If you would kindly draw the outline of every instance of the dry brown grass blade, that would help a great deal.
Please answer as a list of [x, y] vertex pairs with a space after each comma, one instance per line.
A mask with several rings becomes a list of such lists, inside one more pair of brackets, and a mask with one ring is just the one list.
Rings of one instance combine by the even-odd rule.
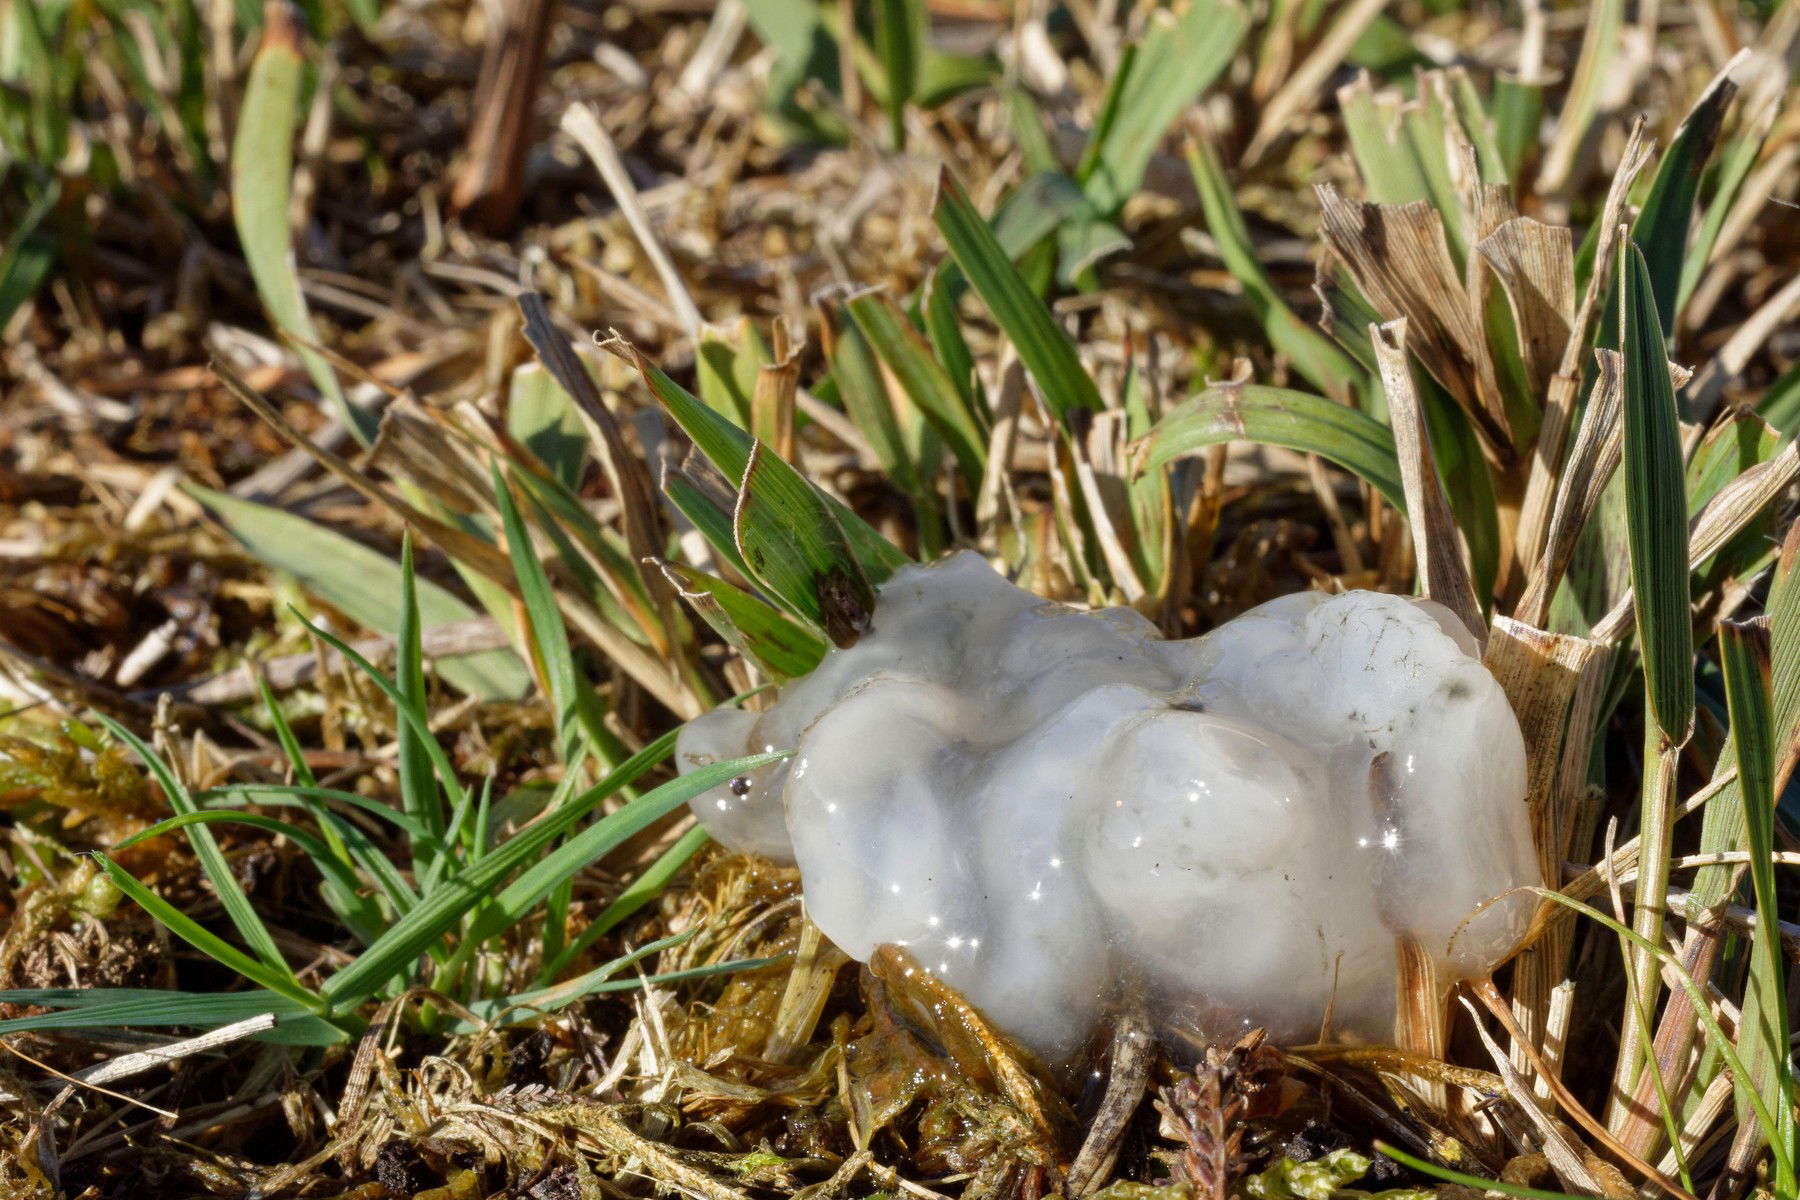
[[1413, 353], [1461, 406], [1475, 426], [1487, 454], [1497, 462], [1509, 461], [1514, 450], [1499, 387], [1485, 352], [1486, 335], [1448, 248], [1442, 217], [1428, 202], [1418, 201], [1402, 205], [1381, 205], [1348, 200], [1330, 183], [1317, 186], [1321, 209], [1321, 234], [1332, 254], [1344, 264], [1376, 311], [1386, 319], [1405, 318], [1409, 322]]
[[319, 463], [370, 502], [395, 514], [443, 550], [509, 590], [516, 586], [507, 558], [493, 545], [435, 519], [379, 485], [334, 452], [316, 444], [292, 425], [274, 406], [247, 385], [228, 365], [215, 357], [209, 365], [229, 391], [292, 444], [307, 449]]
[[1622, 361], [1617, 351], [1597, 350], [1599, 378], [1583, 414], [1581, 427], [1555, 492], [1555, 505], [1542, 555], [1514, 612], [1523, 624], [1540, 627], [1546, 623], [1551, 601], [1574, 556], [1580, 533], [1590, 519], [1622, 457]]
[[1475, 994], [1513, 1038], [1514, 1044], [1524, 1048], [1538, 1072], [1538, 1077], [1548, 1082], [1554, 1097], [1565, 1112], [1601, 1144], [1675, 1200], [1699, 1200], [1669, 1176], [1630, 1152], [1591, 1114], [1567, 1088], [1558, 1076], [1549, 1071], [1513, 1021], [1507, 1005], [1490, 980], [1481, 980], [1471, 986]]
[[1576, 306], [1572, 233], [1568, 227], [1547, 225], [1519, 215], [1505, 221], [1477, 243], [1475, 248], [1490, 265], [1506, 294], [1513, 314], [1533, 396], [1544, 395], [1561, 361], [1575, 317]]
[[1097, 1189], [1112, 1173], [1129, 1121], [1143, 1101], [1157, 1053], [1154, 1031], [1142, 1007], [1134, 1004], [1122, 1012], [1114, 1028], [1108, 1064], [1108, 1077], [1102, 1099], [1074, 1162], [1067, 1174], [1066, 1185], [1069, 1195], [1079, 1198]]
[[[1724, 547], [1800, 479], [1800, 442], [1790, 440], [1774, 458], [1752, 467], [1723, 488], [1691, 522], [1689, 534], [1689, 569], [1696, 569]], [[1592, 632], [1596, 640], [1614, 642], [1628, 635], [1636, 622], [1632, 595], [1628, 590]]]
[[552, 26], [553, 0], [523, 0], [487, 9], [490, 27], [473, 102], [474, 113], [465, 142], [467, 157], [450, 195], [450, 210], [492, 235], [503, 233], [513, 223], [523, 194], [526, 156], [534, 135], [533, 116]]
[[[1398, 1048], [1419, 1057], [1436, 1060], [1445, 1059], [1447, 1036], [1446, 989], [1440, 981], [1435, 959], [1415, 938], [1404, 936], [1395, 939], [1397, 956], [1395, 1041]], [[1420, 1092], [1435, 1111], [1447, 1111], [1448, 1097], [1442, 1082], [1428, 1075], [1413, 1077], [1408, 1083]]]
[[1331, 75], [1338, 71], [1349, 49], [1388, 4], [1389, 0], [1355, 0], [1342, 7], [1331, 27], [1261, 109], [1257, 125], [1242, 158], [1244, 164], [1255, 163], [1289, 129], [1295, 117], [1317, 102], [1317, 93]]
[[1571, 1141], [1566, 1130], [1545, 1113], [1534, 1098], [1525, 1080], [1487, 1029], [1473, 1003], [1463, 996], [1460, 1001], [1470, 1016], [1470, 1022], [1495, 1064], [1508, 1096], [1539, 1136], [1542, 1148], [1561, 1184], [1586, 1195], [1600, 1195], [1606, 1190], [1585, 1165], [1578, 1143]]
[[[1579, 780], [1566, 777], [1566, 761], [1587, 762], [1595, 728], [1594, 710], [1608, 674], [1609, 647], [1583, 638], [1549, 633], [1506, 617], [1496, 617], [1484, 661], [1504, 690], [1519, 721], [1526, 747], [1527, 777], [1526, 799], [1544, 880], [1559, 881], [1576, 825]], [[1554, 1039], [1550, 1017], [1553, 997], [1563, 980], [1573, 931], [1563, 926], [1523, 950], [1513, 962], [1511, 1005], [1516, 1021], [1542, 1050]], [[1521, 1049], [1514, 1048], [1515, 1064], [1522, 1071], [1530, 1066]]]
[[[1631, 187], [1648, 164], [1651, 153], [1640, 118], [1635, 121], [1603, 207], [1601, 231], [1594, 268], [1570, 328], [1559, 368], [1550, 381], [1542, 424], [1534, 450], [1514, 542], [1514, 556], [1510, 563], [1518, 568], [1520, 585], [1538, 567], [1563, 473], [1561, 469], [1565, 444], [1580, 394], [1583, 367], [1590, 343], [1588, 331], [1601, 295], [1602, 282], [1611, 278], [1611, 265], [1617, 249], [1615, 232], [1623, 215]], [[1518, 614], [1532, 624], [1542, 624], [1523, 614]]]
[[1369, 330], [1387, 400], [1418, 564], [1419, 581], [1423, 594], [1452, 609], [1479, 644], [1486, 643], [1488, 628], [1464, 556], [1461, 535], [1452, 516], [1434, 460], [1424, 414], [1415, 390], [1406, 351], [1408, 322], [1402, 318]]
[[[1683, 1096], [1690, 1092], [1691, 1078], [1700, 1063], [1690, 1053], [1699, 1030], [1692, 998], [1684, 989], [1674, 988], [1664, 1005], [1653, 1043], [1654, 1070], [1645, 1070], [1629, 1103], [1620, 1106], [1613, 1132], [1635, 1153], [1649, 1158], [1663, 1148], [1666, 1135], [1657, 1087], [1658, 1074], [1670, 1096]], [[1710, 979], [1719, 951], [1719, 931], [1714, 924], [1690, 922], [1680, 953], [1683, 968], [1694, 979]]]
[[787, 1063], [812, 1038], [840, 967], [851, 960], [826, 939], [809, 918], [803, 922], [795, 962], [789, 977], [763, 1054], [770, 1062]]
[[778, 317], [772, 327], [771, 349], [772, 361], [761, 366], [752, 396], [751, 411], [751, 426], [756, 438], [773, 447], [778, 456], [790, 462], [795, 461], [795, 407], [799, 376], [801, 346], [792, 344], [786, 319]]

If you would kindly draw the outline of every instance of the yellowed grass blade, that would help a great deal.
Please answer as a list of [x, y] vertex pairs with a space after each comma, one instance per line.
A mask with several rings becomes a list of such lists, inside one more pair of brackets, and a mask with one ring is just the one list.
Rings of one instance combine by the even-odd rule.
[[1451, 513], [1431, 451], [1429, 435], [1412, 379], [1406, 353], [1407, 321], [1403, 319], [1370, 329], [1388, 405], [1416, 553], [1422, 592], [1455, 612], [1479, 643], [1486, 642], [1487, 626], [1464, 555], [1460, 534]]

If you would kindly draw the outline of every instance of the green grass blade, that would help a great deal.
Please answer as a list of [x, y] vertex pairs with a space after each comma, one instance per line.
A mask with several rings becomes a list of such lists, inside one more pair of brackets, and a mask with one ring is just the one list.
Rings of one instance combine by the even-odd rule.
[[[441, 839], [445, 831], [444, 808], [430, 748], [437, 743], [429, 728], [429, 699], [423, 672], [421, 628], [411, 536], [409, 532], [403, 536], [401, 555], [401, 609], [396, 641], [394, 701], [404, 714], [397, 722], [396, 736], [398, 773], [402, 807], [409, 817]], [[439, 858], [429, 844], [414, 847], [415, 871], [429, 879]], [[454, 786], [454, 776], [445, 777]]]
[[774, 678], [789, 679], [800, 677], [815, 668], [829, 648], [827, 642], [756, 597], [699, 570], [681, 564], [663, 562], [658, 565], [687, 602], [732, 646]]
[[[93, 989], [25, 989], [0, 992], [0, 1004], [47, 1007], [58, 1011], [0, 1021], [0, 1036], [40, 1031], [125, 1027], [185, 1026], [206, 1028], [227, 1025], [266, 1013], [273, 1013], [279, 1021], [307, 1020], [313, 1009], [286, 996], [262, 989], [224, 993], [199, 993], [151, 989], [97, 988]], [[344, 1041], [346, 1034], [335, 1029], [334, 1041]]]
[[1405, 510], [1405, 496], [1392, 436], [1388, 428], [1362, 412], [1314, 395], [1259, 385], [1226, 385], [1210, 388], [1166, 415], [1140, 446], [1140, 470], [1156, 470], [1182, 455], [1212, 445], [1244, 441], [1318, 454], [1372, 485], [1399, 509]]
[[956, 458], [960, 470], [972, 489], [979, 486], [985, 469], [987, 434], [980, 416], [972, 410], [965, 395], [896, 302], [884, 292], [867, 291], [846, 301], [845, 307], [872, 348], [893, 375], [907, 395], [942, 436]]
[[1770, 1098], [1775, 1121], [1774, 1140], [1786, 1152], [1776, 1157], [1787, 1169], [1775, 1179], [1774, 1192], [1779, 1196], [1796, 1194], [1794, 1164], [1800, 1153], [1796, 1132], [1783, 954], [1778, 928], [1780, 913], [1774, 864], [1776, 846], [1774, 772], [1777, 753], [1764, 647], [1758, 629], [1728, 622], [1718, 627], [1732, 740], [1736, 753], [1757, 922], [1751, 938], [1750, 969], [1739, 1025], [1738, 1043], [1748, 1074], [1736, 1077], [1740, 1113], [1749, 1115], [1748, 1095], [1758, 1093]]
[[1015, 347], [1052, 413], [1064, 420], [1074, 409], [1103, 407], [1097, 389], [1082, 366], [1074, 344], [1024, 280], [986, 222], [947, 170], [940, 174], [934, 217], [959, 267]]
[[1677, 316], [1683, 267], [1688, 255], [1689, 234], [1702, 175], [1716, 145], [1725, 116], [1738, 87], [1722, 75], [1703, 94], [1678, 129], [1658, 168], [1632, 231], [1632, 238], [1643, 254], [1649, 284], [1665, 339], [1672, 336]]
[[[452, 875], [353, 962], [333, 975], [322, 990], [334, 1013], [347, 1013], [375, 994], [385, 981], [405, 968], [470, 914], [480, 910], [467, 935], [469, 945], [478, 944], [524, 918], [559, 882], [704, 791], [736, 775], [787, 755], [775, 754], [717, 764], [671, 780], [570, 838], [546, 857], [543, 852], [605, 798], [636, 776], [625, 774], [630, 761], [582, 796], [542, 817], [488, 855]], [[494, 889], [526, 863], [532, 864], [496, 897]]]
[[[202, 826], [189, 831], [188, 837], [201, 866], [233, 925], [266, 969], [296, 987], [293, 974], [277, 948], [268, 929], [243, 892], [210, 830]], [[128, 729], [106, 715], [96, 713], [96, 718], [117, 738], [129, 746], [155, 778], [178, 815], [184, 816], [200, 811], [192, 796], [169, 767], [152, 749]]]
[[590, 440], [576, 407], [554, 377], [538, 363], [526, 363], [513, 371], [507, 393], [506, 425], [509, 435], [532, 453], [564, 488], [573, 489], [579, 486]]
[[[749, 464], [754, 438], [699, 401], [635, 350], [630, 352], [648, 388], [708, 460], [729, 479], [742, 480]], [[857, 559], [871, 583], [878, 585], [896, 568], [912, 561], [863, 519], [840, 502], [814, 489], [841, 525]], [[695, 520], [684, 505], [682, 510]]]
[[1650, 706], [1665, 740], [1674, 746], [1685, 742], [1694, 720], [1693, 650], [1688, 577], [1688, 528], [1682, 448], [1674, 395], [1667, 368], [1667, 352], [1648, 262], [1634, 243], [1622, 254], [1620, 283], [1623, 378], [1624, 467], [1632, 580]]
[[832, 510], [800, 473], [759, 442], [755, 447], [742, 477], [733, 524], [737, 547], [756, 580], [840, 646], [852, 645], [868, 622], [875, 605], [875, 591], [854, 555]]
[[313, 1013], [324, 1014], [325, 1006], [320, 997], [299, 984], [284, 964], [279, 970], [245, 954], [209, 931], [156, 894], [105, 855], [96, 853], [95, 859], [116, 887], [172, 933], [224, 966], [261, 987], [289, 999]]
[[1179, 16], [1167, 8], [1151, 9], [1145, 32], [1129, 62], [1122, 61], [1106, 102], [1109, 119], [1098, 124], [1077, 177], [1098, 214], [1112, 215], [1138, 190], [1159, 143], [1179, 114], [1194, 102], [1228, 65], [1248, 26], [1248, 16], [1238, 0], [1193, 0]]
[[881, 61], [885, 90], [883, 100], [889, 120], [891, 147], [898, 151], [906, 145], [905, 113], [916, 93], [927, 45], [927, 17], [924, 0], [874, 0], [874, 38], [877, 53]]
[[1366, 374], [1354, 360], [1314, 326], [1300, 318], [1281, 297], [1261, 263], [1217, 151], [1210, 140], [1197, 140], [1189, 155], [1189, 165], [1197, 187], [1205, 219], [1226, 268], [1243, 287], [1246, 300], [1257, 315], [1272, 346], [1291, 360], [1297, 371], [1332, 399], [1342, 403], [1368, 386]]
[[[264, 25], [263, 39], [251, 67], [231, 154], [232, 209], [244, 256], [259, 295], [274, 324], [306, 344], [320, 341], [307, 309], [294, 264], [289, 221], [294, 134], [305, 67], [298, 27], [286, 8], [269, 10], [277, 16]], [[372, 445], [378, 429], [377, 416], [351, 404], [329, 362], [303, 344], [294, 349], [322, 395], [331, 402], [343, 422], [365, 448]]]
[[[402, 584], [399, 565], [391, 559], [339, 533], [281, 509], [187, 483], [183, 490], [204, 505], [255, 558], [270, 567], [293, 575], [308, 590], [363, 627], [392, 636], [398, 633], [402, 614], [399, 602]], [[530, 689], [530, 675], [509, 649], [442, 660], [437, 666], [439, 677], [462, 692], [491, 700], [517, 699]], [[438, 584], [425, 579], [416, 583], [421, 619], [428, 628], [475, 618], [477, 611]]]
[[541, 977], [545, 982], [556, 977], [601, 937], [654, 899], [695, 854], [711, 840], [705, 830], [697, 826], [685, 834], [647, 869], [635, 878], [606, 909], [597, 915], [575, 940], [544, 968]]

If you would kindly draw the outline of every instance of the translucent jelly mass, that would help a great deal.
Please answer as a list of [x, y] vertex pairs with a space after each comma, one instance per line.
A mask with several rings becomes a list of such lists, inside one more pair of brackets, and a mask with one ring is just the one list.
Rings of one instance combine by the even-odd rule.
[[1516, 893], [1474, 915], [1483, 902], [1538, 879], [1524, 799], [1525, 751], [1513, 713], [1469, 635], [1441, 605], [1371, 592], [1294, 594], [1266, 604], [1198, 639], [1166, 642], [1148, 621], [1127, 608], [1088, 612], [1046, 602], [1009, 584], [972, 553], [900, 571], [882, 588], [872, 627], [854, 647], [834, 652], [762, 714], [720, 709], [689, 724], [677, 745], [682, 770], [763, 750], [795, 749], [795, 756], [695, 799], [697, 817], [725, 846], [799, 864], [809, 914], [839, 947], [863, 960], [881, 943], [902, 944], [1009, 1033], [1050, 1061], [1068, 1061], [1123, 998], [1146, 1003], [1161, 1023], [1215, 1036], [1259, 1024], [1284, 1041], [1316, 1038], [1330, 1004], [1335, 1032], [1378, 1041], [1392, 1037], [1397, 939], [1413, 937], [1450, 979], [1487, 973], [1522, 935], [1533, 901]]

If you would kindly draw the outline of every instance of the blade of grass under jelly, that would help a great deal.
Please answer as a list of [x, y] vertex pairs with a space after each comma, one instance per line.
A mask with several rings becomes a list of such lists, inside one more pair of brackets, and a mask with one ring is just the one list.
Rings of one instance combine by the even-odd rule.
[[1141, 470], [1155, 470], [1182, 455], [1208, 446], [1244, 441], [1321, 455], [1375, 487], [1402, 512], [1405, 508], [1405, 495], [1391, 430], [1362, 412], [1317, 396], [1268, 386], [1231, 384], [1212, 387], [1167, 414], [1140, 446]]
[[1100, 409], [1103, 404], [1092, 380], [1082, 366], [1074, 344], [1026, 282], [964, 191], [946, 169], [940, 175], [933, 216], [962, 272], [1017, 351], [1054, 416], [1065, 421], [1075, 409]]
[[842, 526], [809, 482], [759, 441], [754, 448], [741, 481], [733, 523], [736, 544], [755, 578], [822, 631], [838, 646], [852, 645], [867, 626], [875, 607], [875, 591], [848, 544]]
[[157, 895], [107, 856], [96, 852], [96, 861], [115, 886], [154, 919], [176, 936], [245, 979], [267, 990], [287, 998], [312, 1013], [324, 1015], [326, 1007], [320, 996], [299, 984], [285, 963], [279, 970], [238, 950]]
[[648, 868], [637, 876], [582, 932], [573, 942], [543, 968], [539, 981], [548, 984], [601, 937], [654, 899], [695, 854], [711, 840], [703, 828], [697, 826], [686, 833]]
[[1783, 953], [1778, 927], [1780, 909], [1775, 876], [1775, 738], [1769, 686], [1767, 648], [1759, 629], [1726, 621], [1718, 627], [1733, 747], [1735, 751], [1757, 924], [1751, 936], [1750, 967], [1738, 1031], [1738, 1043], [1748, 1074], [1735, 1077], [1740, 1113], [1749, 1114], [1748, 1092], [1771, 1096], [1776, 1127], [1770, 1136], [1787, 1152], [1776, 1159], [1787, 1166], [1774, 1182], [1775, 1195], [1796, 1195], [1794, 1164], [1797, 1154], [1793, 1077], [1791, 1071]]
[[[232, 208], [244, 256], [259, 295], [274, 324], [303, 343], [319, 343], [296, 273], [289, 220], [292, 172], [292, 147], [305, 65], [296, 11], [285, 5], [271, 5], [260, 45], [251, 66], [231, 155]], [[329, 399], [342, 421], [365, 449], [373, 444], [378, 428], [378, 417], [350, 402], [329, 362], [302, 343], [293, 348], [321, 394]]]
[[978, 487], [985, 471], [987, 429], [962, 392], [891, 295], [871, 291], [849, 298], [844, 304], [860, 331], [912, 401], [943, 437], [971, 489]]
[[[654, 741], [575, 799], [538, 818], [489, 854], [454, 873], [354, 961], [333, 975], [324, 985], [323, 994], [338, 1014], [350, 1011], [374, 995], [391, 978], [407, 968], [477, 907], [491, 900], [494, 888], [527, 862], [535, 858], [594, 809], [669, 755], [676, 739], [673, 731]], [[631, 812], [636, 803], [613, 816]], [[514, 913], [510, 919], [519, 920], [525, 913]]]
[[[211, 831], [202, 826], [189, 830], [187, 835], [195, 855], [233, 925], [264, 968], [293, 988], [298, 986], [294, 975], [277, 948], [270, 932], [245, 895]], [[140, 758], [157, 782], [177, 815], [183, 816], [201, 811], [191, 794], [169, 766], [145, 743], [128, 729], [105, 714], [95, 713], [96, 719]]]

